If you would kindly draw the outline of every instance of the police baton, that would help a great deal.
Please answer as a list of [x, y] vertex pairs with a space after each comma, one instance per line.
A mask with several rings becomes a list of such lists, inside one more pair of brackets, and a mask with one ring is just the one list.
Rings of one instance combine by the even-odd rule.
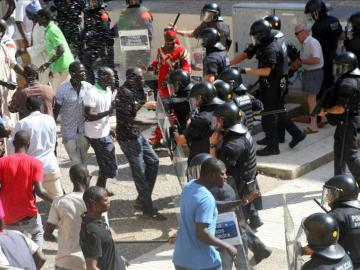
[[177, 15], [173, 23], [172, 27], [175, 28], [176, 25], [179, 18], [181, 14], [182, 13], [177, 13]]
[[330, 87], [330, 88], [325, 89], [319, 101], [314, 109], [311, 113], [310, 116], [313, 117], [317, 116], [320, 112], [322, 107], [323, 107], [324, 104], [326, 99], [327, 99], [328, 95], [333, 88], [334, 87]]
[[261, 113], [254, 115], [256, 116], [266, 116], [275, 114], [279, 114], [287, 112], [286, 108], [282, 109], [270, 111], [268, 111]]
[[324, 207], [323, 206], [318, 200], [314, 198], [315, 199], [313, 199], [318, 206], [326, 213], [329, 213], [329, 211]]

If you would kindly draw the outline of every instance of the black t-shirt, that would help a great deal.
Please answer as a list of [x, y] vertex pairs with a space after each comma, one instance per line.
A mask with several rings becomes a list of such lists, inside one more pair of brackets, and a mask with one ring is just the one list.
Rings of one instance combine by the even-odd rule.
[[138, 111], [142, 106], [145, 102], [145, 94], [142, 89], [136, 90], [130, 90], [131, 86], [125, 83], [120, 88], [116, 96], [116, 119], [117, 123], [116, 128], [117, 140], [132, 140], [137, 139], [140, 134], [140, 130], [138, 126], [134, 122], [136, 115]]
[[351, 261], [348, 255], [346, 255], [342, 258], [337, 260], [332, 260], [316, 254], [312, 255], [311, 259], [302, 266], [301, 270], [332, 270], [341, 269], [352, 270], [354, 269]]
[[228, 56], [227, 51], [214, 51], [212, 52], [211, 52], [205, 56], [203, 66], [204, 64], [204, 76], [208, 75], [212, 75], [216, 78], [218, 77], [225, 68], [229, 66], [230, 62]]
[[327, 64], [329, 64], [331, 70], [332, 66], [332, 61], [335, 55], [338, 43], [338, 39], [342, 32], [342, 28], [340, 23], [338, 19], [332, 16], [325, 16], [325, 17], [314, 23], [312, 27], [312, 36], [318, 40], [322, 48], [324, 59], [324, 67], [327, 67]]
[[125, 270], [125, 266], [120, 256], [117, 252], [110, 230], [108, 226], [105, 222], [103, 218], [94, 220], [89, 217], [85, 214], [82, 215], [82, 221], [80, 233], [80, 244], [83, 254], [85, 258], [97, 258], [97, 267], [102, 270]]

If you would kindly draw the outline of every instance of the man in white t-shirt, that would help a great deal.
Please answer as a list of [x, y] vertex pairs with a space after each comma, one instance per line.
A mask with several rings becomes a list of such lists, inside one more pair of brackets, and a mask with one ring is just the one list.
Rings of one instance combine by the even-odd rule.
[[117, 164], [115, 154], [115, 149], [110, 132], [109, 116], [111, 115], [114, 108], [114, 104], [112, 104], [112, 93], [111, 88], [115, 82], [115, 78], [113, 70], [108, 67], [101, 67], [97, 72], [97, 81], [93, 87], [87, 91], [87, 93], [84, 98], [85, 122], [85, 135], [89, 142], [89, 143], [94, 150], [99, 167], [99, 175], [96, 186], [106, 187], [107, 178], [114, 178], [117, 173]]
[[[73, 183], [73, 192], [67, 194], [61, 197], [58, 197], [54, 199], [51, 207], [45, 229], [44, 238], [47, 241], [58, 241], [58, 251], [55, 260], [55, 269], [84, 270], [86, 269], [85, 260], [81, 251], [79, 240], [79, 236], [81, 225], [81, 215], [87, 210], [83, 198], [83, 193], [88, 185], [88, 173], [85, 167], [79, 163], [71, 167], [69, 173], [71, 182]], [[52, 234], [56, 227], [58, 227], [58, 239]]]
[[15, 15], [16, 27], [15, 36], [14, 38], [18, 47], [22, 53], [21, 55], [22, 59], [22, 60], [25, 65], [30, 64], [30, 58], [28, 54], [26, 53], [25, 49], [30, 46], [31, 42], [31, 34], [33, 26], [33, 22], [26, 16], [26, 6], [30, 4], [35, 1], [36, 2], [38, 2], [38, 0], [19, 0], [16, 2]]

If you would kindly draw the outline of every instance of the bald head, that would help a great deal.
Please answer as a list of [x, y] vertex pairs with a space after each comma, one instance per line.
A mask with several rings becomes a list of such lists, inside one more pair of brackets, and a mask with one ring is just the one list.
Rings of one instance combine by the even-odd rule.
[[97, 80], [98, 84], [104, 88], [108, 87], [112, 87], [115, 83], [115, 76], [114, 72], [111, 68], [107, 67], [102, 67], [98, 69], [97, 74]]
[[30, 136], [28, 132], [24, 130], [20, 130], [15, 134], [13, 143], [15, 148], [15, 152], [17, 149], [24, 148], [28, 148], [30, 144]]

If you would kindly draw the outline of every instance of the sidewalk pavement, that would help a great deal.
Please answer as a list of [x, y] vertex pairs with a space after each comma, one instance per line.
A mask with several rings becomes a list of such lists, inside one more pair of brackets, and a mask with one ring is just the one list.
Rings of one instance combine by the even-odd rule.
[[[283, 194], [286, 193], [287, 203], [295, 225], [295, 233], [296, 233], [302, 219], [313, 213], [322, 211], [313, 200], [315, 198], [319, 199], [321, 195], [323, 182], [330, 178], [333, 173], [333, 163], [331, 162], [297, 179], [284, 181], [276, 188], [263, 194], [263, 198], [264, 210], [260, 211], [260, 215], [264, 223], [258, 230], [257, 234], [264, 243], [273, 250], [272, 256], [265, 260], [253, 269], [262, 270], [273, 268], [279, 270], [287, 269], [284, 229], [283, 206]], [[174, 269], [171, 261], [172, 257], [173, 247], [165, 244], [158, 248], [135, 259], [131, 263], [129, 270], [170, 270]], [[260, 186], [267, 184], [263, 181], [267, 181], [265, 177], [260, 177]]]

